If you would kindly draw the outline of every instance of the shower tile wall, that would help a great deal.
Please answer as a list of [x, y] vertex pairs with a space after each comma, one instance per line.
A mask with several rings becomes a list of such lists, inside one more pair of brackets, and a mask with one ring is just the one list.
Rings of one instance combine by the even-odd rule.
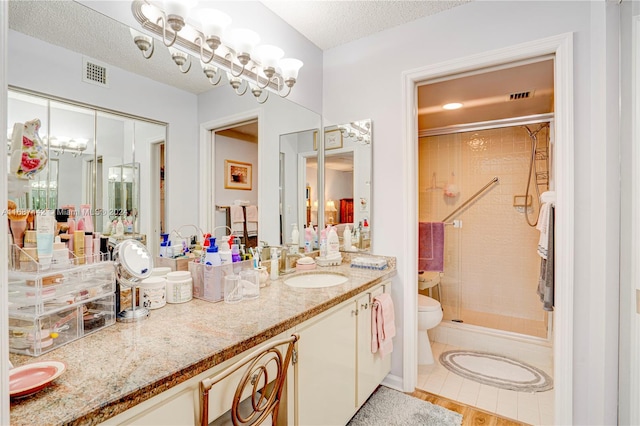
[[[536, 293], [540, 261], [536, 251], [539, 235], [536, 229], [527, 225], [523, 209], [513, 206], [514, 195], [525, 195], [531, 151], [531, 140], [523, 127], [515, 127], [420, 138], [419, 150], [419, 221], [440, 221], [497, 175], [499, 181], [452, 219], [462, 220], [463, 228], [445, 227], [445, 271], [442, 302], [446, 320], [461, 319], [466, 323], [545, 337], [547, 317]], [[442, 189], [448, 184], [456, 184], [460, 192], [455, 198], [446, 197]], [[535, 222], [538, 210], [537, 199], [533, 182], [530, 190], [534, 204], [529, 216]], [[546, 128], [537, 136], [541, 140], [546, 137]]]

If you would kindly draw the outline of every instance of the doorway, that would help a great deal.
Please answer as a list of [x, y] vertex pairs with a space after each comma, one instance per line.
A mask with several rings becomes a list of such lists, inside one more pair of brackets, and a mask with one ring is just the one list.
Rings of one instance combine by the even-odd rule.
[[415, 339], [405, 339], [403, 357], [404, 391], [411, 391], [416, 387], [418, 373], [417, 364], [417, 272], [418, 174], [418, 138], [415, 112], [417, 108], [417, 87], [424, 82], [486, 68], [548, 55], [555, 55], [555, 93], [554, 106], [556, 130], [555, 173], [557, 200], [555, 244], [557, 248], [555, 279], [556, 284], [553, 345], [555, 381], [555, 408], [554, 423], [559, 424], [572, 424], [572, 384], [573, 330], [572, 315], [573, 293], [573, 229], [570, 224], [574, 214], [573, 185], [573, 117], [572, 90], [573, 84], [572, 65], [572, 34], [564, 34], [443, 63], [404, 73], [405, 102], [403, 110], [406, 140], [404, 156], [404, 183], [408, 191], [406, 210], [405, 234], [416, 236], [414, 241], [409, 240], [405, 253], [403, 278], [407, 292], [404, 296], [403, 324], [408, 336], [415, 336]]

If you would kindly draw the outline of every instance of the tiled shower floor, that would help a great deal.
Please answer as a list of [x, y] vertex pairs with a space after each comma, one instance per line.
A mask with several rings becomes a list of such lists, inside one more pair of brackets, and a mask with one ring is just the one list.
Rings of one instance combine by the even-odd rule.
[[[431, 365], [419, 365], [418, 370], [418, 389], [422, 390], [502, 416], [533, 425], [554, 425], [554, 390], [543, 392], [528, 393], [505, 390], [482, 384], [466, 379], [451, 372], [441, 365], [438, 360], [441, 353], [451, 350], [464, 349], [432, 341], [431, 345], [436, 362]], [[549, 372], [542, 366], [535, 366]]]

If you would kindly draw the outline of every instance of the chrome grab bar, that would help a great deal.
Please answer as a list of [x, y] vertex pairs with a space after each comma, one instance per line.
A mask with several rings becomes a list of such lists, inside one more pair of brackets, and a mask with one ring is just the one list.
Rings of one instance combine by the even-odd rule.
[[473, 195], [471, 197], [442, 220], [442, 222], [446, 222], [449, 218], [455, 217], [456, 214], [470, 203], [488, 188], [494, 184], [499, 182], [498, 176], [494, 178]]

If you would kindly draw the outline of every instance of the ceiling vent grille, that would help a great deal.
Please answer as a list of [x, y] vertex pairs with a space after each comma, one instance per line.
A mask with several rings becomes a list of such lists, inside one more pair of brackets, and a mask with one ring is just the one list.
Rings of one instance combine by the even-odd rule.
[[510, 101], [525, 99], [527, 99], [533, 97], [533, 95], [534, 91], [530, 90], [526, 90], [528, 91], [515, 92], [508, 95]]
[[108, 69], [106, 65], [92, 59], [83, 58], [83, 80], [84, 82], [104, 87], [109, 87], [108, 80]]

